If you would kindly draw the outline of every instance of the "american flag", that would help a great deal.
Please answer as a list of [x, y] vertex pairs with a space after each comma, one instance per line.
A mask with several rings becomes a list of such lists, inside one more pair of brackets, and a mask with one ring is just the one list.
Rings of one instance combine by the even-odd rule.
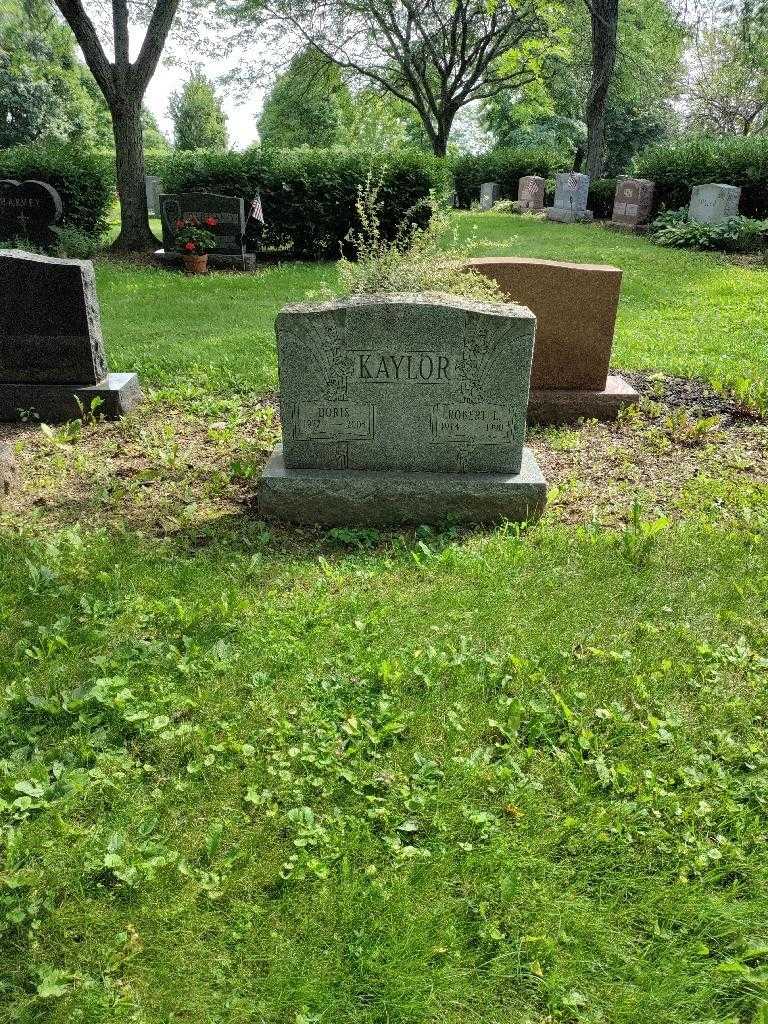
[[249, 219], [252, 219], [264, 225], [265, 222], [262, 203], [260, 194], [257, 194], [252, 201], [249, 212]]

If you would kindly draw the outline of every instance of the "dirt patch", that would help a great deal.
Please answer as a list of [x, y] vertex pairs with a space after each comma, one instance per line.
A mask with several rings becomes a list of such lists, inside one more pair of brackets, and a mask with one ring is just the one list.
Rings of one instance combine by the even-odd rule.
[[685, 408], [695, 415], [701, 416], [718, 415], [724, 417], [725, 426], [737, 421], [756, 420], [756, 415], [734, 401], [727, 394], [719, 393], [703, 380], [672, 376], [644, 371], [630, 371], [622, 369], [618, 371], [645, 399], [659, 401], [672, 408]]
[[[14, 487], [0, 506], [0, 528], [42, 534], [78, 523], [85, 530], [101, 528], [158, 536], [215, 532], [234, 522], [256, 518], [254, 498], [260, 473], [280, 434], [276, 395], [224, 401], [220, 409], [213, 405], [203, 416], [151, 394], [147, 402], [122, 421], [60, 427], [44, 432], [39, 424], [0, 425], [0, 441], [9, 441], [20, 472]], [[647, 510], [679, 519], [713, 508], [717, 516], [739, 515], [748, 504], [768, 510], [768, 425], [746, 420], [702, 382], [626, 373], [643, 396], [639, 409], [631, 410], [615, 423], [584, 422], [575, 426], [531, 430], [529, 440], [550, 487], [547, 522], [614, 526], [625, 522], [636, 499]]]

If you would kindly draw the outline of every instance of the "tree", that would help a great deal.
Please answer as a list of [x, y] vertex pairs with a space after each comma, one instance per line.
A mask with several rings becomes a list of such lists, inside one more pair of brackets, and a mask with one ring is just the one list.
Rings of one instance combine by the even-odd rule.
[[142, 103], [147, 86], [155, 71], [178, 8], [179, 0], [154, 0], [144, 38], [135, 61], [131, 62], [129, 51], [129, 0], [109, 0], [114, 40], [114, 60], [110, 61], [104, 48], [99, 33], [80, 0], [55, 0], [56, 5], [75, 35], [89, 68], [101, 91], [111, 113], [115, 146], [117, 187], [121, 210], [121, 229], [113, 247], [125, 251], [144, 251], [157, 243], [149, 227], [146, 197], [142, 129]]
[[[685, 28], [667, 0], [622, 0], [619, 13], [616, 63], [605, 107], [605, 145], [602, 172], [613, 174], [627, 170], [635, 152], [679, 126], [679, 115], [673, 102], [678, 98], [683, 74], [683, 54], [686, 35]], [[484, 121], [498, 144], [511, 146], [534, 143], [547, 143], [574, 154], [584, 154], [587, 140], [586, 103], [592, 73], [591, 22], [586, 7], [580, 4], [571, 6], [566, 13], [566, 37], [570, 56], [558, 75], [544, 82], [539, 80], [519, 90], [500, 94], [485, 103]]]
[[458, 111], [469, 103], [535, 79], [554, 52], [556, 38], [550, 19], [550, 6], [542, 0], [354, 0], [233, 0], [228, 9], [248, 34], [258, 25], [269, 49], [278, 48], [288, 29], [316, 48], [349, 73], [370, 82], [416, 110], [434, 153], [445, 156], [450, 130]]
[[736, 133], [746, 135], [768, 131], [768, 29], [762, 24], [740, 20], [711, 28], [700, 36], [694, 48], [689, 96], [689, 124], [695, 130], [715, 134]]
[[306, 146], [319, 148], [328, 147], [340, 142], [343, 125], [350, 112], [352, 100], [338, 65], [313, 46], [309, 46], [294, 56], [286, 72], [278, 78], [265, 100], [258, 126], [262, 145], [277, 149], [285, 149]]
[[212, 83], [200, 70], [196, 70], [186, 82], [181, 90], [171, 95], [168, 112], [174, 123], [175, 146], [181, 150], [210, 149], [226, 149], [228, 140], [226, 123], [227, 119]]
[[88, 73], [76, 56], [73, 36], [69, 29], [59, 23], [46, 0], [28, 0], [23, 6], [19, 0], [4, 0], [0, 23], [0, 146], [5, 147], [42, 140], [93, 145], [97, 140], [96, 124], [98, 115], [87, 86]]
[[619, 0], [585, 0], [589, 12], [591, 27], [591, 76], [586, 105], [587, 144], [585, 170], [592, 178], [598, 178], [603, 170], [605, 147], [605, 126], [606, 104], [616, 62], [619, 9]]

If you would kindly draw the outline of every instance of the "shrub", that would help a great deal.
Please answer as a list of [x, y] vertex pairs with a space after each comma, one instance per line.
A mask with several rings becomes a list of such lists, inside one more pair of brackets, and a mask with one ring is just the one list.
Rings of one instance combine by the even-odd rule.
[[454, 185], [460, 207], [467, 209], [479, 198], [480, 185], [487, 181], [499, 182], [502, 199], [517, 200], [519, 178], [525, 175], [534, 174], [548, 178], [569, 166], [570, 158], [565, 154], [550, 146], [541, 145], [522, 148], [500, 148], [486, 154], [462, 156], [453, 161]]
[[637, 174], [656, 182], [655, 209], [675, 209], [688, 204], [693, 185], [715, 182], [743, 186], [739, 212], [747, 217], [765, 218], [768, 214], [768, 137], [754, 136], [743, 137], [731, 136], [716, 138], [696, 136], [649, 147], [638, 156], [635, 163]]
[[261, 194], [266, 222], [264, 240], [265, 246], [292, 247], [295, 255], [314, 257], [336, 254], [356, 222], [357, 192], [370, 172], [381, 176], [381, 231], [385, 238], [393, 238], [407, 211], [413, 210], [414, 221], [424, 227], [429, 218], [431, 208], [418, 205], [434, 190], [440, 192], [448, 187], [446, 165], [432, 156], [408, 151], [377, 156], [354, 151], [314, 150], [274, 151], [253, 147], [243, 153], [200, 151], [174, 154], [163, 171], [163, 187], [166, 192], [208, 191], [244, 197], [247, 204], [257, 191]]
[[663, 213], [650, 225], [650, 235], [653, 241], [664, 246], [739, 253], [752, 253], [768, 248], [768, 220], [760, 220], [738, 216], [713, 224], [705, 224], [688, 220], [687, 209]]
[[602, 178], [590, 182], [588, 201], [588, 207], [597, 219], [610, 219], [612, 215], [617, 182], [617, 178]]
[[88, 234], [74, 227], [64, 226], [57, 231], [57, 242], [53, 248], [53, 255], [78, 259], [92, 259], [101, 247], [98, 236]]
[[115, 197], [114, 168], [109, 158], [103, 153], [85, 150], [80, 147], [42, 144], [0, 150], [0, 178], [35, 179], [49, 183], [60, 195], [64, 206], [61, 227], [69, 227], [98, 238], [107, 227], [109, 212]]
[[384, 204], [381, 195], [381, 179], [375, 184], [369, 174], [365, 185], [358, 187], [356, 207], [360, 227], [350, 232], [349, 240], [356, 256], [354, 262], [342, 257], [338, 264], [343, 295], [413, 292], [448, 293], [489, 302], [505, 302], [505, 298], [497, 283], [474, 271], [463, 271], [462, 266], [470, 254], [466, 249], [444, 248], [443, 239], [448, 226], [447, 214], [436, 207], [431, 197], [418, 204], [432, 210], [426, 227], [419, 227], [409, 210], [390, 240], [383, 235], [381, 226]]

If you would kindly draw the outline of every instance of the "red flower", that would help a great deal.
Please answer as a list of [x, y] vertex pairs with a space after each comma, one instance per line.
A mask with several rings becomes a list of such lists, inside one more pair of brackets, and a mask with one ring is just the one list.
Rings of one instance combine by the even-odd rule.
[[219, 222], [217, 218], [213, 216], [208, 216], [204, 222], [207, 227], [213, 227], [217, 226]]
[[196, 248], [195, 242], [189, 241], [184, 246], [185, 250], [189, 252], [193, 252]]

